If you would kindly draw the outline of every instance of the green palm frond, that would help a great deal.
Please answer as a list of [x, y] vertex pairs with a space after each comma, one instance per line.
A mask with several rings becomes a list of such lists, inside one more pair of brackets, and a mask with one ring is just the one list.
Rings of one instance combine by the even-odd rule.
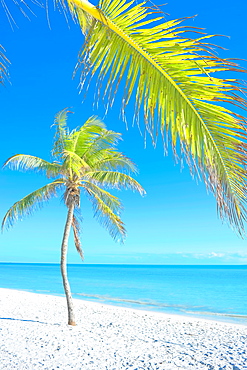
[[99, 159], [99, 152], [97, 152], [96, 160], [91, 165], [91, 167], [95, 170], [118, 170], [125, 171], [129, 173], [137, 173], [137, 169], [135, 165], [131, 160], [121, 153], [112, 150], [112, 151], [103, 150], [100, 154], [102, 155]]
[[67, 3], [71, 13], [74, 20], [79, 22], [79, 24], [84, 35], [86, 33], [91, 24], [93, 20], [93, 18], [90, 13], [89, 14], [86, 10], [85, 12], [84, 9], [77, 6], [78, 4], [72, 0], [58, 0], [58, 4], [59, 2], [62, 6], [62, 7], [66, 8], [66, 4], [64, 3]]
[[[98, 191], [95, 191], [87, 186], [85, 189], [93, 205], [94, 210], [95, 214], [94, 215], [99, 222], [107, 229], [113, 239], [123, 242], [126, 232], [125, 227], [124, 229], [124, 224], [119, 216], [115, 214], [109, 206], [105, 202], [103, 197], [103, 199], [98, 195]], [[106, 199], [109, 200], [109, 198]]]
[[117, 145], [118, 142], [121, 137], [121, 134], [108, 130], [103, 129], [100, 134], [100, 135], [93, 140], [91, 142], [87, 149], [83, 154], [83, 158], [87, 158], [87, 161], [91, 162], [90, 161], [90, 157], [94, 157], [94, 155], [97, 155], [97, 152], [101, 152], [102, 150], [107, 149], [109, 150]]
[[61, 166], [66, 174], [71, 178], [69, 179], [73, 178], [74, 173], [75, 174], [80, 178], [81, 174], [90, 169], [90, 168], [86, 162], [75, 153], [71, 151], [64, 150], [62, 154], [63, 165]]
[[90, 171], [86, 173], [84, 177], [94, 181], [97, 183], [107, 187], [118, 189], [130, 189], [134, 191], [138, 191], [141, 195], [146, 195], [145, 191], [139, 183], [130, 176], [126, 174], [116, 171], [99, 171], [95, 170], [97, 171]]
[[105, 125], [98, 117], [92, 116], [85, 122], [81, 128], [73, 130], [67, 137], [65, 144], [65, 149], [69, 150], [74, 152], [82, 158], [84, 154], [88, 149], [93, 141], [98, 138], [101, 134], [104, 129], [105, 131]]
[[[145, 3], [137, 4], [133, 1], [119, 0], [101, 0], [97, 8], [86, 0], [67, 0], [71, 10], [84, 25], [85, 41], [78, 65], [82, 68], [81, 81], [82, 89], [87, 78], [97, 74], [100, 88], [102, 85], [107, 102], [112, 105], [116, 92], [121, 81], [125, 84], [122, 108], [123, 113], [132, 96], [136, 99], [135, 116], [138, 125], [140, 111], [145, 124], [145, 130], [150, 134], [155, 145], [159, 134], [163, 139], [165, 147], [170, 140], [175, 155], [185, 159], [193, 172], [199, 168], [207, 185], [216, 197], [219, 210], [222, 217], [227, 217], [231, 224], [241, 233], [246, 215], [246, 173], [244, 166], [246, 155], [244, 144], [246, 137], [245, 119], [220, 104], [228, 103], [245, 108], [246, 102], [241, 95], [244, 89], [237, 79], [218, 78], [219, 72], [243, 71], [234, 61], [225, 60], [216, 56], [210, 43], [210, 36], [203, 34], [195, 39], [185, 38], [185, 33], [194, 29], [180, 26], [183, 19], [164, 22], [163, 16], [156, 17]], [[105, 78], [106, 84], [101, 84]], [[90, 14], [87, 19], [85, 14]]]
[[119, 199], [115, 196], [114, 196], [107, 191], [101, 188], [95, 184], [90, 181], [83, 181], [81, 186], [85, 189], [89, 191], [92, 191], [94, 195], [95, 194], [101, 199], [103, 200], [106, 205], [110, 208], [112, 212], [120, 214], [119, 213], [122, 208], [122, 205]]
[[62, 168], [60, 164], [56, 163], [51, 163], [40, 158], [35, 156], [20, 154], [18, 154], [11, 157], [4, 163], [3, 167], [8, 167], [12, 169], [21, 170], [25, 171], [30, 170], [38, 172], [44, 172], [48, 178], [55, 177], [56, 177], [61, 173]]
[[8, 211], [5, 216], [2, 222], [2, 229], [5, 227], [9, 227], [13, 225], [17, 220], [21, 219], [25, 216], [31, 215], [33, 211], [37, 209], [42, 207], [44, 202], [49, 200], [51, 197], [56, 196], [57, 192], [62, 185], [64, 185], [64, 181], [61, 179], [48, 184], [41, 188], [31, 193], [23, 198], [19, 201], [14, 204]]

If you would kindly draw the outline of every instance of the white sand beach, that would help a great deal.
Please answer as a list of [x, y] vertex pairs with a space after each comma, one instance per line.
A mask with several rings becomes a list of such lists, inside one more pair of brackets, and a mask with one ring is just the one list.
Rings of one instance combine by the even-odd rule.
[[5, 289], [0, 289], [0, 369], [28, 369], [59, 370], [68, 369], [98, 370], [139, 369], [162, 370], [185, 369], [217, 369], [232, 370], [247, 369], [247, 326], [179, 316], [135, 310], [79, 300], [74, 300], [77, 318], [77, 327], [69, 327], [67, 323], [66, 298]]

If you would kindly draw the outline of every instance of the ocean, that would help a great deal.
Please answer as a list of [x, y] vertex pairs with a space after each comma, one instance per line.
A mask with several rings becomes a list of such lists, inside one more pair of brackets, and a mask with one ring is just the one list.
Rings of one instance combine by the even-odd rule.
[[[131, 265], [72, 264], [67, 267], [72, 293], [74, 298], [89, 300], [114, 305], [174, 314], [179, 314], [238, 323], [247, 325], [247, 266], [183, 266]], [[0, 287], [44, 294], [64, 296], [59, 264], [0, 263]]]

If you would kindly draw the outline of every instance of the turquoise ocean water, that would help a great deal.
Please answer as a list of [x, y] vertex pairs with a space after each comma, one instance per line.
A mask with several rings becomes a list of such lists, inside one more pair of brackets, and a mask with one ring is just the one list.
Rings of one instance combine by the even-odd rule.
[[[168, 313], [179, 314], [233, 322], [247, 325], [247, 266], [162, 266], [140, 265], [97, 265], [81, 264], [81, 265], [68, 265], [68, 271], [73, 297], [88, 300], [109, 304]], [[63, 295], [63, 289], [59, 265], [55, 264], [0, 263], [0, 287], [54, 295]]]

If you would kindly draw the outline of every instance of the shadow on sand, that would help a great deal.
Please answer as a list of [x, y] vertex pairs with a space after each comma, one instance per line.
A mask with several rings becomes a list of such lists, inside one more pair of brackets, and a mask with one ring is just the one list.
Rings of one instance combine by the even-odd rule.
[[16, 321], [27, 322], [31, 322], [43, 324], [48, 325], [60, 325], [57, 323], [52, 324], [50, 323], [44, 322], [33, 320], [18, 319], [12, 318], [8, 318], [0, 317], [0, 320], [11, 320]]

